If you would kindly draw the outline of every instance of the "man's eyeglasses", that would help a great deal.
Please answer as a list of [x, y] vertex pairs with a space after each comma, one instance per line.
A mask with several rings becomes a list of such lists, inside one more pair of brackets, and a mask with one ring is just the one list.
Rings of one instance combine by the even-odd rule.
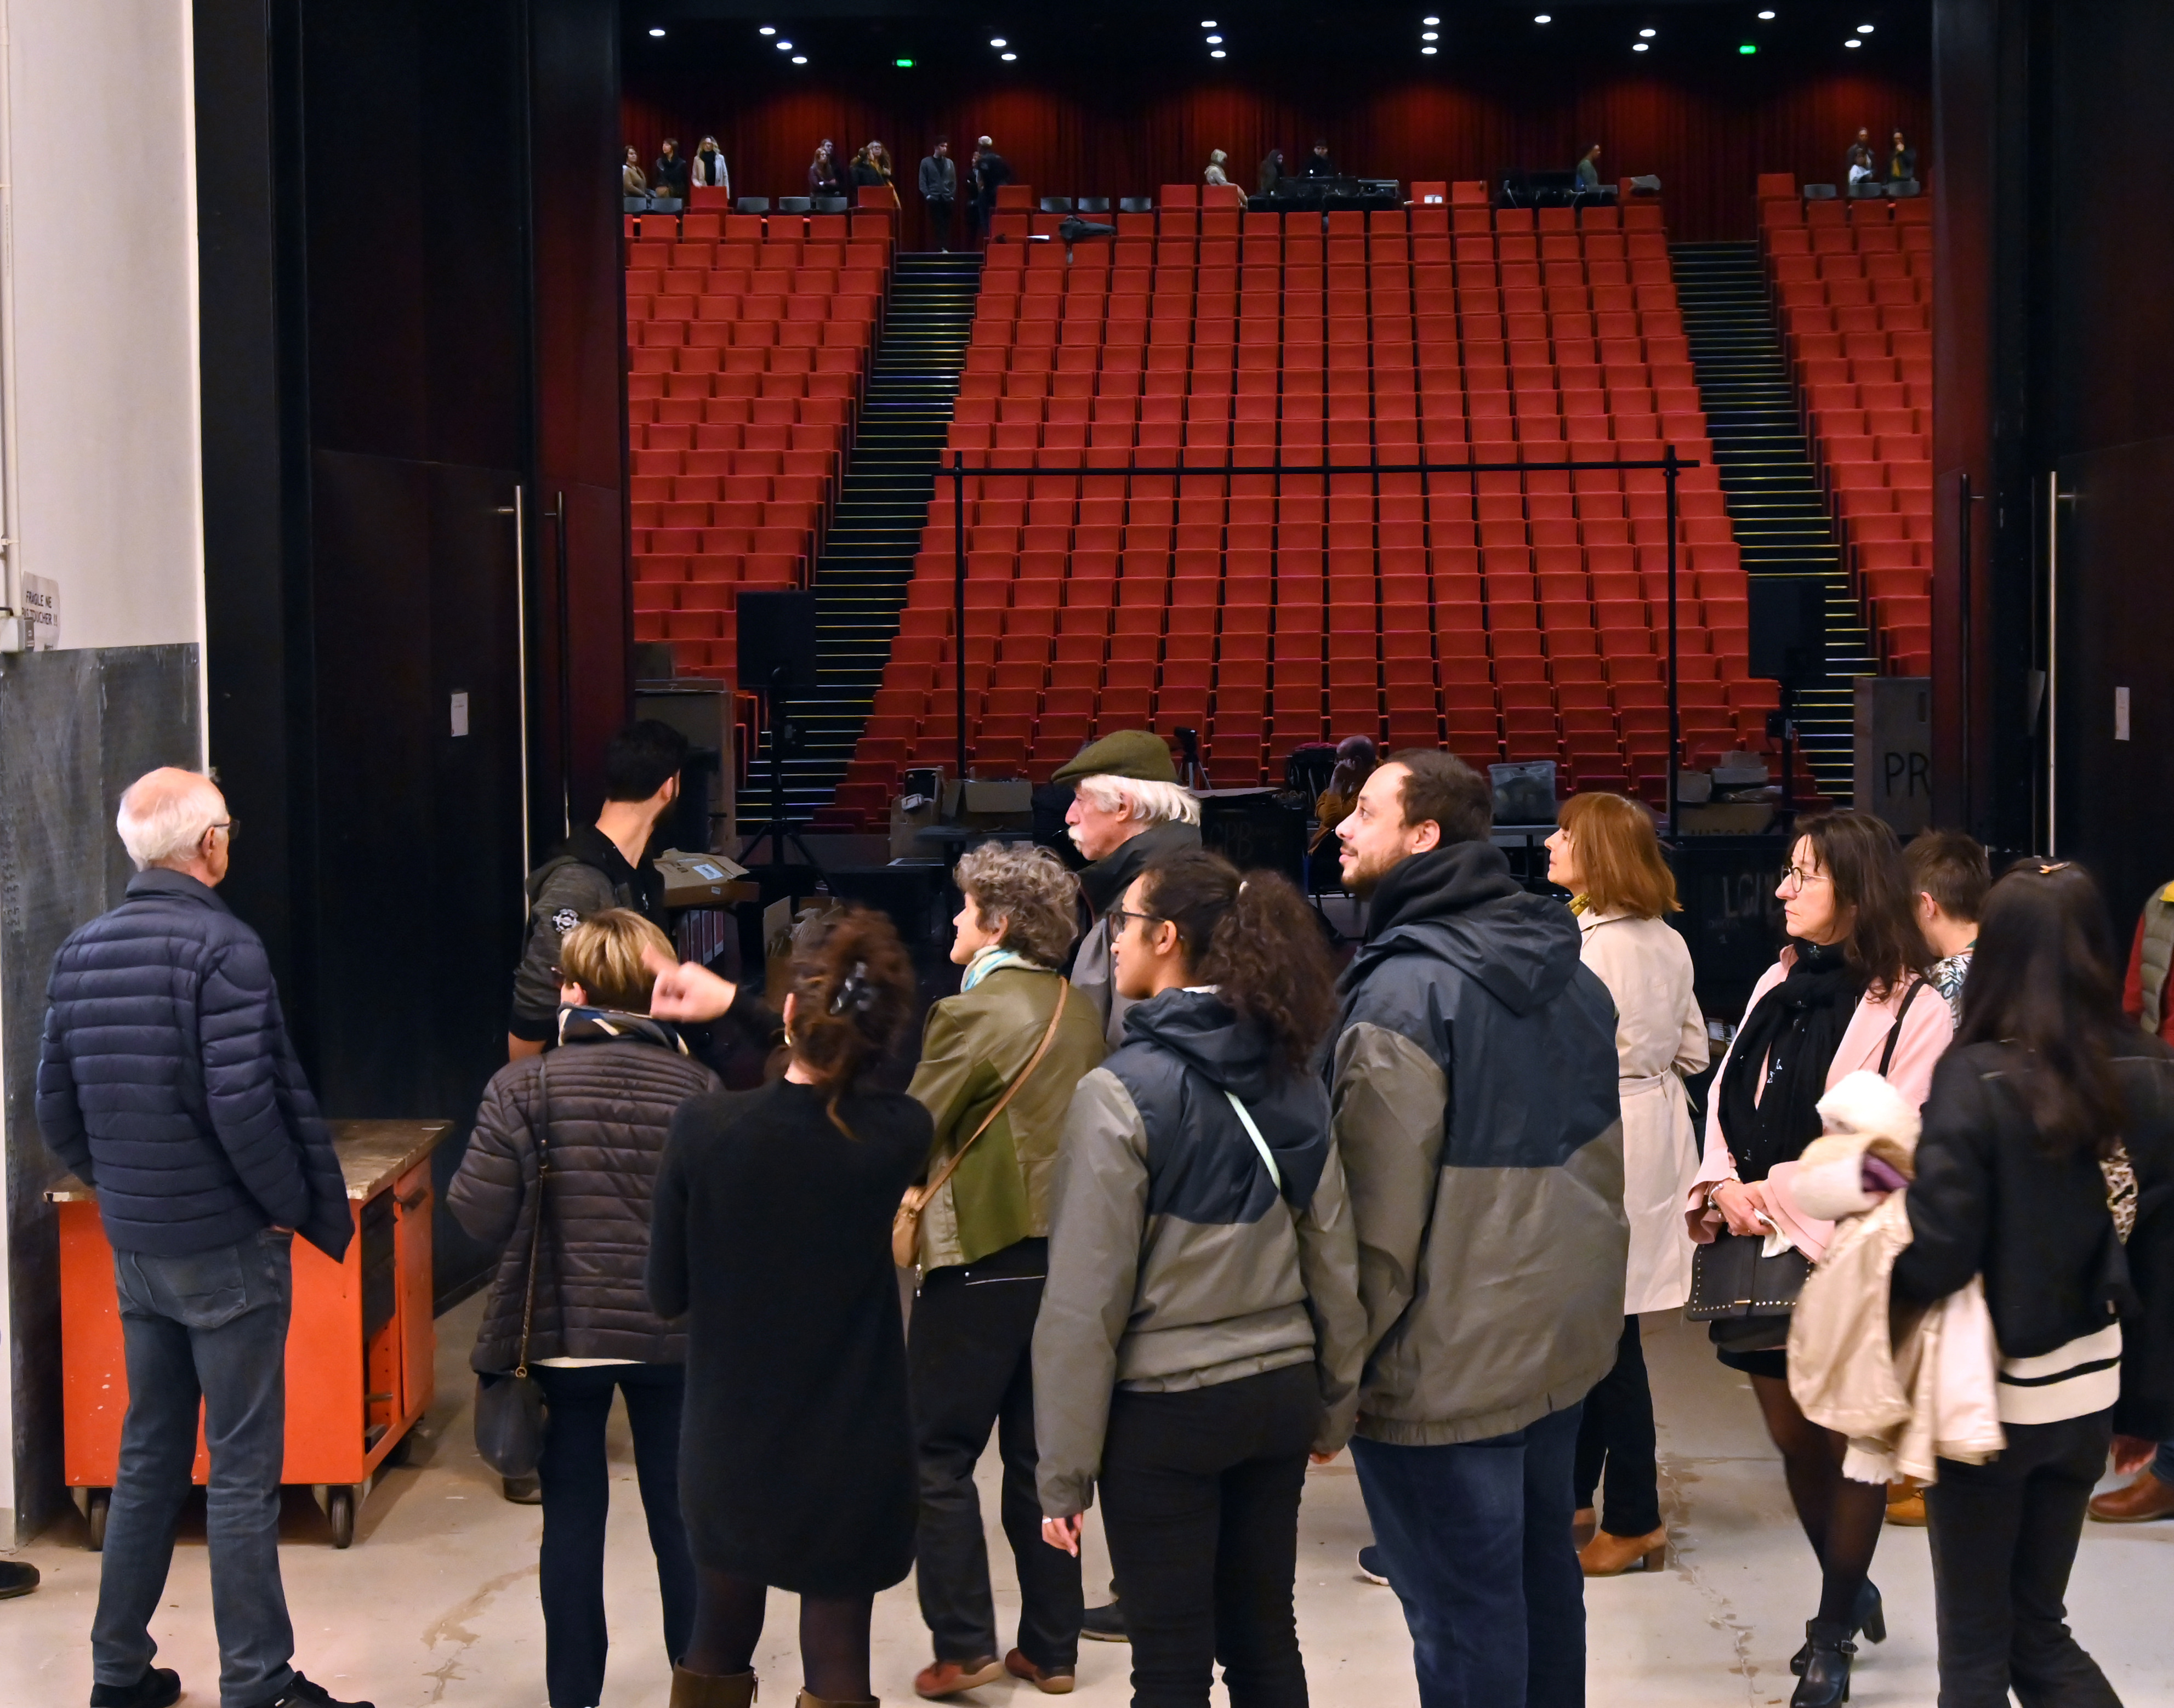
[[1820, 881], [1831, 881], [1831, 874], [1818, 871], [1802, 868], [1792, 865], [1784, 868], [1781, 879], [1780, 889], [1792, 894], [1799, 894], [1811, 884]]
[[1129, 911], [1121, 907], [1110, 909], [1106, 916], [1111, 922], [1112, 936], [1122, 934], [1128, 928], [1130, 922], [1137, 921], [1144, 924], [1161, 922], [1161, 916], [1147, 912]]
[[224, 820], [214, 822], [208, 829], [216, 831], [224, 831], [230, 846], [239, 836], [239, 819], [230, 817]]

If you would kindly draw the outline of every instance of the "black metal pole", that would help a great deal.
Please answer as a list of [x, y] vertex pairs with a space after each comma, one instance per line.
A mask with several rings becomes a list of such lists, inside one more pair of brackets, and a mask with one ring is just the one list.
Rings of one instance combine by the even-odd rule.
[[1667, 697], [1668, 723], [1668, 747], [1666, 793], [1668, 830], [1672, 836], [1679, 834], [1679, 788], [1682, 745], [1679, 684], [1679, 513], [1678, 485], [1679, 465], [1672, 443], [1666, 447], [1663, 467], [1666, 491], [1668, 637]]
[[955, 449], [952, 474], [955, 496], [955, 576], [954, 602], [956, 710], [956, 776], [962, 784], [966, 776], [968, 759], [966, 693], [965, 622], [967, 567], [964, 519], [964, 453]]
[[554, 494], [554, 524], [557, 576], [558, 635], [557, 640], [560, 734], [560, 752], [562, 791], [562, 835], [571, 837], [571, 785], [574, 726], [571, 651], [571, 609], [568, 522], [565, 495], [562, 489]]

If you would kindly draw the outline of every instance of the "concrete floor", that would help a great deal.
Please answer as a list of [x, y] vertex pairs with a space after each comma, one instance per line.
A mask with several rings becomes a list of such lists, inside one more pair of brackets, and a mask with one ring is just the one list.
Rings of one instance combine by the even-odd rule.
[[[535, 1584], [538, 1511], [504, 1504], [470, 1445], [465, 1353], [480, 1311], [473, 1300], [442, 1319], [437, 1404], [408, 1466], [390, 1473], [363, 1507], [354, 1549], [339, 1553], [306, 1494], [289, 1492], [284, 1567], [301, 1667], [339, 1694], [397, 1708], [444, 1702], [474, 1708], [542, 1708], [542, 1637]], [[1668, 1571], [1589, 1584], [1590, 1700], [1594, 1704], [1785, 1704], [1793, 1682], [1786, 1666], [1817, 1596], [1813, 1570], [1744, 1382], [1717, 1365], [1697, 1331], [1657, 1316], [1647, 1335], [1660, 1418], [1664, 1506], [1676, 1538]], [[1299, 1619], [1314, 1700], [1324, 1708], [1401, 1708], [1415, 1701], [1408, 1640], [1394, 1597], [1356, 1576], [1352, 1555], [1369, 1531], [1347, 1457], [1312, 1473], [1301, 1519]], [[2174, 1523], [2087, 1529], [2070, 1594], [2073, 1623], [2130, 1708], [2174, 1704], [2174, 1624], [2166, 1614], [2174, 1571]], [[40, 1592], [0, 1607], [0, 1701], [14, 1708], [74, 1708], [89, 1699], [88, 1641], [99, 1564], [73, 1526], [21, 1551], [46, 1574]], [[619, 1433], [609, 1594], [616, 1647], [605, 1697], [611, 1708], [663, 1708], [669, 1687], [632, 1467]], [[1853, 1700], [1860, 1705], [1930, 1703], [1935, 1697], [1929, 1568], [1923, 1530], [1890, 1530], [1875, 1571], [1886, 1596], [1891, 1639], [1862, 1658]], [[155, 1629], [163, 1661], [180, 1668], [190, 1703], [215, 1701], [217, 1664], [199, 1511], [176, 1556], [165, 1614]], [[911, 1677], [929, 1654], [909, 1581], [878, 1600], [875, 1685], [884, 1699], [911, 1701]], [[788, 1702], [797, 1684], [792, 1597], [775, 1593], [760, 1669], [768, 1703]], [[1111, 1708], [1128, 1700], [1128, 1649], [1084, 1644], [1077, 1701]], [[991, 1523], [1000, 1613], [1015, 1604], [1008, 1559]], [[985, 1705], [1035, 1700], [1007, 1683], [965, 1700]], [[1090, 1525], [1089, 1584], [1106, 1581], [1106, 1555]], [[993, 1514], [992, 1457], [984, 1464], [985, 1510]]]

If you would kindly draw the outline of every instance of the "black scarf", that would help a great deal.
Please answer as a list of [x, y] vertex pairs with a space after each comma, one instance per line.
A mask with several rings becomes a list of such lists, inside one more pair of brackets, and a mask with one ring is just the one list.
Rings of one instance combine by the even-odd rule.
[[1201, 847], [1201, 833], [1197, 826], [1170, 819], [1158, 823], [1128, 840], [1102, 859], [1089, 865], [1077, 874], [1082, 892], [1094, 916], [1098, 919], [1119, 901], [1132, 882], [1154, 861], [1165, 856]]
[[1848, 962], [1843, 947], [1797, 943], [1790, 971], [1752, 1008], [1733, 1042], [1717, 1096], [1721, 1128], [1742, 1181], [1760, 1181], [1779, 1163], [1795, 1160], [1822, 1129], [1816, 1105], [1825, 1091], [1826, 1074], [1868, 981]]

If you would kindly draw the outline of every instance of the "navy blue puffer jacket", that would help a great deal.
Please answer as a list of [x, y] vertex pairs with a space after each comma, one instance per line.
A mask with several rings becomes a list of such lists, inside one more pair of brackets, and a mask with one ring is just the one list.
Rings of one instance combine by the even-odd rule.
[[37, 1122], [50, 1147], [95, 1191], [105, 1231], [115, 1249], [176, 1257], [235, 1243], [268, 1225], [289, 1226], [337, 1262], [343, 1257], [354, 1226], [338, 1159], [287, 1033], [266, 953], [257, 935], [197, 878], [156, 868], [132, 878], [124, 903], [72, 933], [54, 958], [36, 1091]]

